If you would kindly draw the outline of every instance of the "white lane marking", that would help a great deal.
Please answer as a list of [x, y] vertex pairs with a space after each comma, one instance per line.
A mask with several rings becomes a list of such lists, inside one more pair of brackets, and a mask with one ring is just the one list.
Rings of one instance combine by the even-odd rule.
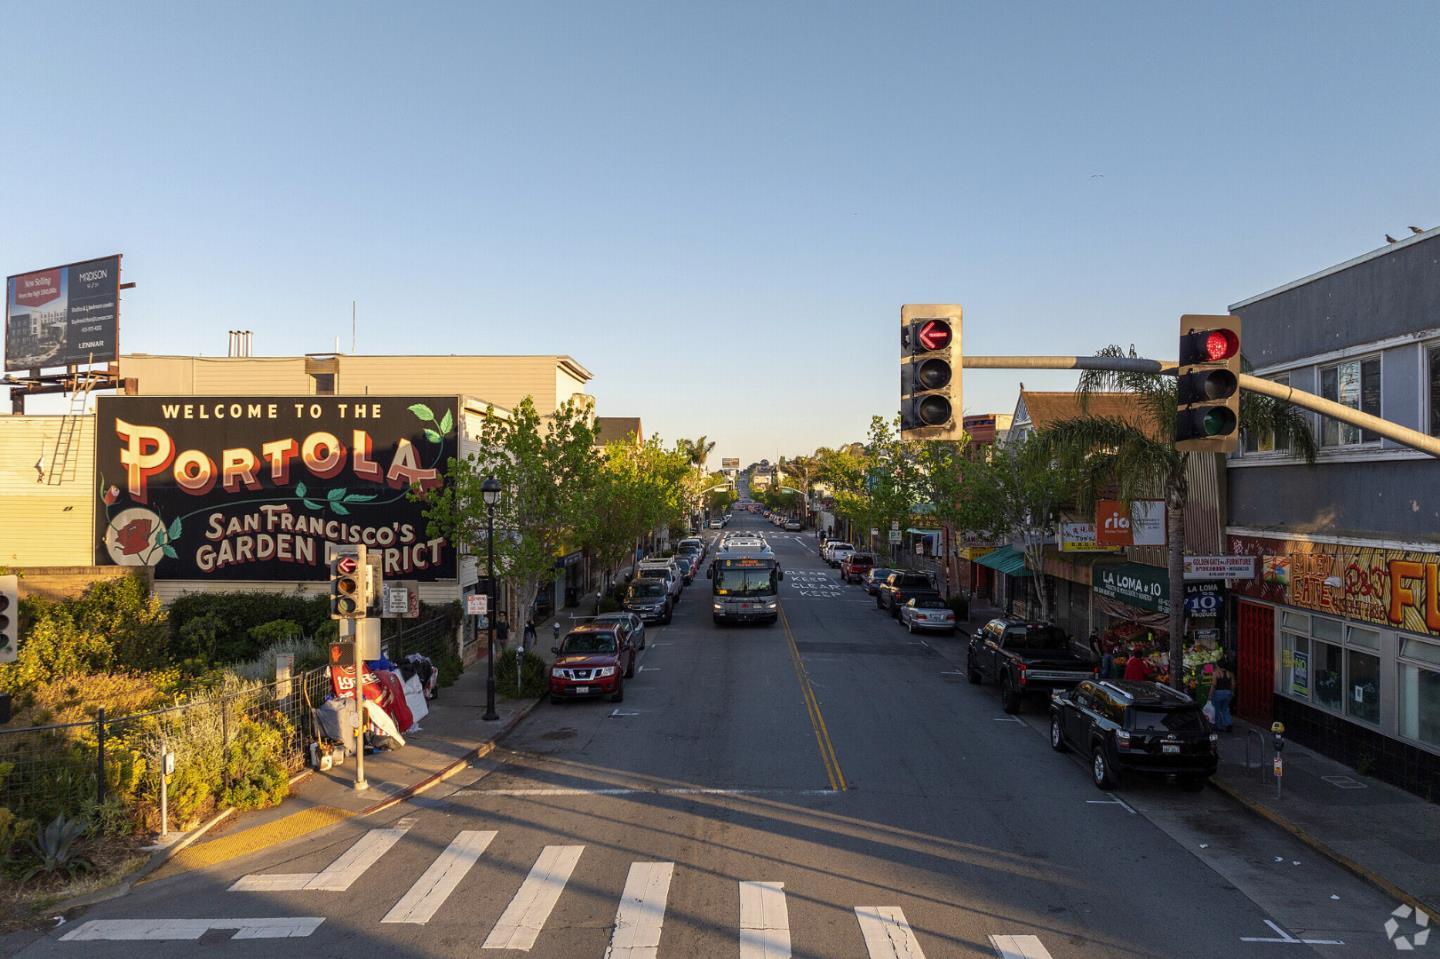
[[791, 946], [788, 912], [783, 882], [764, 882], [740, 881], [739, 886], [740, 920], [739, 943], [740, 959], [791, 959]]
[[1033, 935], [989, 935], [989, 940], [1001, 959], [1052, 959], [1051, 955], [1038, 938]]
[[241, 877], [229, 887], [229, 891], [250, 891], [271, 892], [303, 890], [315, 877], [316, 873], [301, 873], [297, 874], [251, 874]]
[[540, 932], [555, 906], [585, 846], [551, 846], [545, 847], [522, 885], [483, 944], [483, 949], [511, 949], [527, 951], [533, 947]]
[[546, 788], [525, 788], [478, 790], [476, 794], [513, 797], [522, 796], [586, 796], [590, 795], [611, 796], [652, 795], [794, 795], [809, 796], [832, 795], [837, 791], [829, 789], [791, 790], [787, 789], [743, 788], [670, 787], [662, 788], [632, 788], [628, 787], [600, 788], [583, 788], [550, 787]]
[[1119, 805], [1126, 809], [1131, 815], [1137, 815], [1136, 810], [1123, 800], [1116, 796], [1110, 799], [1094, 800], [1086, 800], [1086, 804], [1102, 804]]
[[1263, 922], [1278, 934], [1279, 938], [1269, 937], [1240, 937], [1240, 941], [1244, 942], [1267, 943], [1278, 943], [1324, 945], [1344, 945], [1342, 940], [1311, 939], [1296, 938], [1274, 922], [1268, 919]]
[[381, 923], [414, 923], [423, 924], [429, 921], [455, 889], [497, 835], [496, 831], [480, 831], [466, 830], [460, 832], [407, 892], [382, 919]]
[[1016, 716], [1007, 716], [1005, 717], [992, 717], [992, 721], [1001, 722], [1007, 722], [1020, 724], [1024, 725], [1023, 720]]
[[855, 907], [854, 911], [862, 932], [870, 959], [924, 959], [924, 954], [900, 907]]
[[304, 886], [304, 890], [325, 891], [345, 891], [408, 831], [408, 825], [397, 828], [377, 829], [371, 830], [330, 865], [320, 872]]
[[632, 717], [640, 715], [640, 712], [626, 711], [622, 711], [621, 709], [617, 708], [610, 713], [608, 718]]
[[648, 671], [660, 671], [662, 667], [658, 667], [643, 665], [641, 665], [638, 670], [639, 672]]
[[631, 865], [616, 917], [614, 933], [605, 954], [606, 959], [656, 959], [662, 930], [668, 892], [674, 869], [674, 862], [636, 862]]
[[232, 939], [300, 938], [311, 935], [324, 921], [324, 917], [287, 917], [283, 918], [167, 919], [91, 920], [61, 937], [61, 941], [134, 941], [157, 940], [198, 940], [211, 929], [235, 929]]

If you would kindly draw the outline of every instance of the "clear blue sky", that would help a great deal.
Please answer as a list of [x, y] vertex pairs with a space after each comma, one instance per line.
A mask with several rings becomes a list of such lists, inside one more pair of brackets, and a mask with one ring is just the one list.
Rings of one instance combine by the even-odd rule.
[[[569, 353], [591, 368], [602, 414], [636, 415], [667, 437], [706, 434], [746, 462], [861, 437], [870, 414], [895, 408], [898, 306], [903, 302], [962, 302], [967, 352], [1089, 353], [1112, 340], [1170, 356], [1178, 313], [1209, 311], [1383, 244], [1383, 234], [1440, 224], [1440, 12], [1433, 3], [688, 3], [569, 3], [6, 4], [7, 55], [0, 62], [8, 141], [0, 154], [0, 274], [122, 251], [135, 289], [123, 299], [123, 350], [223, 354], [229, 328], [253, 328], [257, 354], [290, 354], [349, 345], [351, 299], [359, 300], [359, 352]], [[1010, 411], [1020, 374], [967, 374], [967, 411]], [[1069, 388], [1071, 377], [1025, 374], [1027, 385]]]

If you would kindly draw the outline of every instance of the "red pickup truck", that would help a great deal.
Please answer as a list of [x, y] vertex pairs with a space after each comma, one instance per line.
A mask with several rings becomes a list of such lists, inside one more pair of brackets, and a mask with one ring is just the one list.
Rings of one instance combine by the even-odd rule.
[[567, 635], [561, 645], [551, 649], [557, 655], [549, 671], [549, 690], [552, 701], [608, 695], [613, 702], [623, 702], [625, 679], [635, 675], [636, 651], [627, 634], [612, 623], [591, 623], [580, 626]]
[[857, 583], [861, 582], [865, 573], [874, 567], [874, 555], [866, 553], [853, 552], [841, 560], [840, 569], [842, 580], [848, 583], [852, 582]]

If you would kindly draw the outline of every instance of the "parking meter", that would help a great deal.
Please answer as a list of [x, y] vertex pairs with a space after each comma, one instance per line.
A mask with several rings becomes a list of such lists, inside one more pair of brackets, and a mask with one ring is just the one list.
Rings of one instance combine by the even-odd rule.
[[560, 639], [561, 627], [557, 617], [552, 623], [553, 638], [557, 641]]
[[1284, 738], [1284, 734], [1285, 728], [1283, 723], [1277, 721], [1272, 723], [1271, 730], [1273, 737], [1273, 744], [1275, 753], [1279, 753], [1283, 751], [1285, 743]]

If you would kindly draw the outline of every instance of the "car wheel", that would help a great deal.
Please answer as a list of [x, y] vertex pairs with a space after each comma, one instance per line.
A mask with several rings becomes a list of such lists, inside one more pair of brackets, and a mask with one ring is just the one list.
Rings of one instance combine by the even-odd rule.
[[1105, 756], [1103, 745], [1096, 745], [1092, 751], [1092, 780], [1097, 787], [1103, 790], [1111, 790], [1117, 786], [1117, 782]]
[[979, 685], [982, 681], [981, 673], [973, 666], [968, 650], [967, 651], [966, 670], [968, 682], [973, 685]]
[[1021, 696], [1019, 691], [1015, 688], [1011, 679], [1007, 675], [1001, 684], [1002, 708], [1006, 714], [1018, 714], [1021, 710]]
[[610, 700], [616, 703], [623, 702], [624, 698], [624, 684], [623, 679], [618, 682], [615, 693], [611, 695]]
[[1065, 752], [1067, 747], [1064, 739], [1062, 727], [1058, 714], [1051, 714], [1050, 742], [1052, 749], [1058, 752]]

